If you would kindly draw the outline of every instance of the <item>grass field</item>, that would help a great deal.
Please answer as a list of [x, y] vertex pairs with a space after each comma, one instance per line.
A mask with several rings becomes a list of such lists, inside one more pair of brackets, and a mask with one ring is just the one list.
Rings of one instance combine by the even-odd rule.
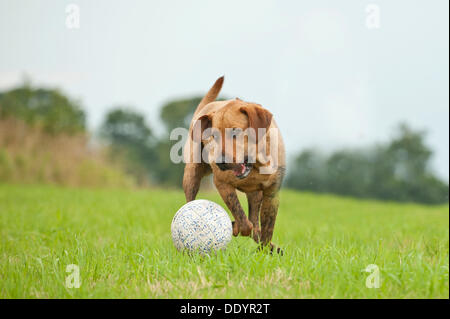
[[[284, 248], [285, 256], [271, 255], [256, 251], [256, 246], [249, 238], [235, 237], [227, 250], [211, 257], [189, 256], [177, 252], [171, 242], [170, 225], [173, 215], [184, 202], [183, 192], [172, 190], [98, 190], [61, 188], [46, 186], [22, 186], [0, 185], [0, 297], [5, 298], [303, 298], [449, 298], [449, 205], [434, 207], [355, 200], [325, 195], [306, 194], [285, 190], [281, 192], [281, 203], [273, 241]], [[368, 273], [363, 270], [370, 264], [376, 264], [380, 269], [381, 287], [369, 289], [365, 284]], [[80, 266], [81, 288], [67, 288], [65, 284], [69, 263]], [[216, 193], [202, 193], [197, 197], [214, 200], [223, 205], [222, 201]]]

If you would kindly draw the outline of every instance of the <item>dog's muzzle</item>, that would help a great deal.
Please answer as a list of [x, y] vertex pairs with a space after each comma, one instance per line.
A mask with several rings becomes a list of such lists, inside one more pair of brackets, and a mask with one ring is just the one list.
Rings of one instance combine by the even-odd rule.
[[244, 158], [244, 162], [242, 163], [225, 163], [225, 158], [223, 155], [216, 163], [220, 170], [224, 171], [228, 170], [232, 170], [234, 175], [238, 178], [242, 179], [248, 176], [252, 169], [253, 165], [253, 164], [249, 163], [248, 158], [246, 157]]

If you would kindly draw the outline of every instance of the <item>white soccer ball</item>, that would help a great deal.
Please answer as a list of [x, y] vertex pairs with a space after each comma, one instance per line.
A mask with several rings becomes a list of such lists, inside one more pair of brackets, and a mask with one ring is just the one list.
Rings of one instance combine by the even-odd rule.
[[172, 221], [171, 228], [172, 237], [175, 247], [180, 251], [186, 250], [191, 251], [197, 251], [201, 254], [207, 254], [214, 250], [224, 249], [231, 240], [232, 236], [232, 223], [227, 213], [220, 205], [208, 200], [194, 200], [183, 205], [176, 213]]

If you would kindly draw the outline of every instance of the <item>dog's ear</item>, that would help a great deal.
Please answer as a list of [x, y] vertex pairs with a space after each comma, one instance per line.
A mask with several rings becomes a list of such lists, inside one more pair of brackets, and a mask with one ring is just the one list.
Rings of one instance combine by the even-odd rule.
[[193, 140], [196, 129], [200, 128], [200, 138], [201, 140], [204, 130], [205, 130], [212, 127], [212, 122], [211, 115], [207, 114], [206, 114], [199, 117], [194, 124], [193, 129], [191, 133], [191, 137]]
[[273, 115], [267, 110], [261, 107], [253, 105], [248, 105], [250, 106], [244, 106], [240, 108], [240, 111], [248, 116], [249, 126], [250, 127], [252, 127], [255, 131], [257, 137], [258, 135], [258, 128], [263, 128], [268, 129], [271, 123]]
[[202, 140], [204, 130], [212, 126], [212, 119], [210, 115], [206, 114], [201, 116], [192, 123], [192, 127], [190, 129], [190, 135], [187, 142], [186, 147], [183, 152], [184, 159], [186, 163], [200, 163], [202, 160], [203, 138]]

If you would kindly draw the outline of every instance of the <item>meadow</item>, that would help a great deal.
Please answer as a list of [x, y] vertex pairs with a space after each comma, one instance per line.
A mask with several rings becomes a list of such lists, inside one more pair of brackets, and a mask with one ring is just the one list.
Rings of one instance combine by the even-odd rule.
[[[227, 250], [208, 257], [190, 256], [176, 252], [171, 240], [170, 225], [173, 215], [184, 202], [184, 195], [180, 190], [154, 189], [106, 189], [2, 184], [0, 190], [0, 298], [449, 298], [449, 206], [427, 206], [353, 199], [283, 190], [280, 196], [281, 203], [273, 241], [284, 249], [284, 256], [272, 255], [256, 250], [256, 244], [248, 238], [238, 237], [233, 239]], [[81, 284], [79, 288], [66, 287], [67, 266], [71, 264], [78, 265], [80, 272]], [[366, 288], [366, 279], [370, 274], [364, 269], [374, 263], [380, 270], [380, 288]], [[201, 192], [197, 198], [206, 198], [225, 205], [216, 192]], [[246, 198], [242, 197], [243, 208], [247, 209]]]

